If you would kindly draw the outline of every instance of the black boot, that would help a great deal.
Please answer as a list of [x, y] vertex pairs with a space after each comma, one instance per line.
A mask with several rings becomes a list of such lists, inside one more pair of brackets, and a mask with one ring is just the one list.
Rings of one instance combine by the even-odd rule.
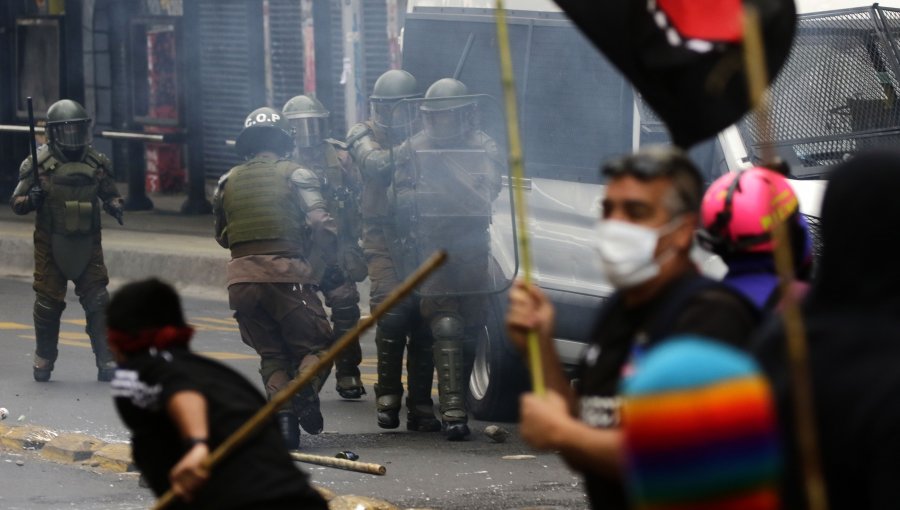
[[[300, 426], [309, 434], [316, 435], [322, 432], [324, 428], [324, 418], [321, 412], [319, 393], [323, 384], [330, 372], [330, 366], [314, 376], [311, 381], [294, 396], [292, 401], [294, 410], [298, 418]], [[319, 358], [313, 354], [309, 354], [301, 362], [298, 371], [301, 375], [305, 370], [318, 362]]]
[[35, 381], [46, 382], [50, 379], [58, 353], [58, 342], [60, 326], [60, 319], [65, 306], [65, 302], [51, 300], [39, 295], [35, 300], [33, 318], [35, 327], [36, 347], [33, 366], [33, 376]]
[[[366, 392], [360, 377], [359, 365], [363, 359], [358, 337], [352, 343], [339, 354], [335, 362], [336, 376], [336, 390], [343, 399], [360, 399]], [[333, 306], [331, 310], [335, 338], [338, 339], [356, 326], [361, 315], [358, 306], [354, 301], [353, 305], [341, 307]]]
[[376, 407], [377, 423], [380, 428], [389, 429], [395, 429], [399, 427], [400, 420], [399, 416], [401, 404], [401, 395], [383, 395], [376, 398]]
[[286, 448], [289, 450], [295, 450], [299, 449], [300, 431], [297, 416], [291, 412], [281, 411], [276, 414], [277, 425], [284, 439]]

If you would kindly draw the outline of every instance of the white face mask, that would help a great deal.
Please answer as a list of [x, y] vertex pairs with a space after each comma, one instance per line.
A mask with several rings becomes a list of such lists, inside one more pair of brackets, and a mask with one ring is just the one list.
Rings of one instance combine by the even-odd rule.
[[627, 289], [637, 286], [650, 280], [660, 273], [660, 264], [675, 254], [671, 250], [657, 258], [655, 254], [659, 239], [677, 229], [681, 220], [677, 218], [671, 222], [657, 229], [617, 220], [602, 220], [597, 223], [596, 232], [595, 247], [608, 279], [617, 289]]

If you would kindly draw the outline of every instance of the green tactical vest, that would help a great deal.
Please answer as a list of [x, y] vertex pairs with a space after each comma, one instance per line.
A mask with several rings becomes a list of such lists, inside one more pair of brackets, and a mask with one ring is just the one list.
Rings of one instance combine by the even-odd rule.
[[308, 238], [308, 231], [305, 221], [305, 214], [301, 209], [290, 183], [290, 178], [297, 165], [290, 161], [278, 160], [255, 159], [232, 169], [229, 175], [223, 203], [227, 224], [226, 229], [227, 237], [231, 246], [244, 242], [270, 240], [284, 240], [305, 248]]
[[101, 227], [100, 209], [98, 201], [99, 181], [96, 174], [100, 164], [92, 158], [86, 157], [83, 162], [61, 162], [51, 155], [42, 160], [39, 158], [40, 174], [50, 177], [45, 205], [39, 212], [37, 220], [38, 228], [55, 234], [72, 235], [90, 235], [98, 233]]

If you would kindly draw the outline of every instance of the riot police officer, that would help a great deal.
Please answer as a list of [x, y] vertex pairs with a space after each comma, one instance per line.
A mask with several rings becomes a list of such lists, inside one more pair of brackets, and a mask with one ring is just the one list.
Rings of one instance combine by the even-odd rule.
[[[256, 350], [260, 357], [260, 372], [269, 398], [285, 387], [294, 376], [318, 362], [318, 356], [331, 345], [333, 334], [318, 296], [314, 270], [306, 255], [313, 245], [319, 246], [328, 266], [336, 263], [337, 233], [336, 223], [327, 210], [318, 178], [313, 171], [289, 160], [294, 144], [290, 128], [279, 111], [263, 107], [250, 113], [236, 141], [236, 150], [246, 161], [230, 170], [220, 179], [214, 196], [215, 234], [220, 246], [230, 249], [232, 258], [227, 266], [227, 280], [230, 306], [234, 310], [243, 341]], [[328, 374], [327, 370], [316, 375], [313, 382], [293, 399], [293, 405], [278, 412], [277, 419], [288, 447], [297, 449], [299, 442], [298, 420], [305, 431], [316, 435], [324, 426], [317, 395]]]
[[397, 165], [388, 196], [391, 200], [397, 243], [406, 249], [399, 255], [407, 275], [419, 262], [434, 250], [443, 249], [448, 252], [448, 262], [420, 287], [420, 312], [434, 339], [433, 354], [438, 376], [439, 403], [443, 429], [449, 440], [459, 440], [469, 435], [465, 397], [465, 390], [475, 343], [486, 320], [486, 294], [500, 290], [491, 283], [489, 227], [492, 215], [492, 202], [500, 192], [503, 160], [494, 140], [478, 128], [479, 105], [461, 81], [446, 77], [431, 85], [417, 108], [422, 117], [423, 129], [408, 141], [408, 154], [404, 163]]
[[111, 161], [91, 146], [91, 119], [81, 104], [64, 98], [48, 108], [46, 130], [48, 143], [37, 150], [39, 183], [34, 182], [34, 172], [31, 158], [24, 160], [20, 167], [19, 182], [10, 201], [13, 211], [20, 216], [36, 210], [34, 242], [35, 268], [33, 287], [35, 291], [34, 317], [36, 344], [33, 368], [33, 378], [40, 382], [48, 381], [57, 359], [60, 320], [64, 307], [68, 280], [72, 280], [86, 316], [86, 329], [95, 357], [98, 381], [110, 381], [114, 375], [115, 365], [106, 343], [105, 308], [109, 300], [107, 270], [104, 264], [101, 242], [101, 207], [120, 222], [123, 214], [123, 202], [114, 183]]
[[[337, 265], [325, 266], [318, 246], [314, 246], [310, 258], [326, 304], [331, 310], [331, 317], [335, 338], [339, 338], [357, 324], [360, 318], [358, 283], [367, 277], [367, 268], [360, 244], [362, 226], [359, 205], [359, 196], [362, 184], [358, 172], [351, 164], [343, 143], [326, 137], [329, 130], [328, 122], [329, 112], [317, 99], [303, 94], [290, 99], [281, 111], [291, 128], [296, 148], [294, 159], [297, 163], [314, 171], [319, 179], [323, 196], [327, 203], [327, 208], [336, 219], [339, 237]], [[358, 399], [366, 393], [360, 377], [359, 365], [363, 358], [358, 339], [342, 352], [335, 363], [337, 392], [345, 399]]]
[[[370, 98], [371, 111], [370, 120], [353, 126], [348, 133], [346, 142], [351, 156], [363, 179], [361, 210], [363, 218], [363, 244], [371, 284], [370, 301], [373, 308], [382, 302], [392, 290], [398, 286], [403, 276], [388, 241], [396, 238], [387, 193], [391, 182], [395, 159], [404, 153], [403, 141], [408, 134], [414, 119], [394, 117], [396, 103], [405, 99], [416, 97], [419, 93], [415, 77], [403, 70], [390, 70], [381, 75], [375, 83]], [[430, 432], [440, 430], [440, 422], [435, 418], [431, 393], [434, 370], [431, 332], [420, 315], [418, 299], [412, 295], [386, 313], [377, 323], [375, 342], [377, 349], [377, 383], [375, 387], [378, 427], [390, 429], [399, 427], [399, 417], [404, 389], [402, 384], [403, 354], [407, 348], [408, 395], [406, 401], [408, 430]]]

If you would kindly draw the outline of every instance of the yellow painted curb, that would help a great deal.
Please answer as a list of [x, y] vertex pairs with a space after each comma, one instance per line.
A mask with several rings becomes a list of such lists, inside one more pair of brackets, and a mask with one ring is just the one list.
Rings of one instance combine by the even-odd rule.
[[319, 486], [315, 484], [311, 484], [314, 489], [320, 494], [325, 501], [330, 501], [336, 497], [335, 493], [329, 489]]
[[86, 462], [89, 466], [118, 473], [136, 471], [131, 454], [131, 448], [129, 444], [119, 443], [107, 444], [95, 452]]
[[47, 442], [41, 450], [41, 456], [51, 461], [63, 463], [76, 463], [90, 458], [94, 452], [102, 448], [106, 443], [96, 438], [84, 434], [74, 433], [66, 433], [58, 436]]
[[40, 449], [48, 442], [58, 435], [54, 432], [45, 428], [32, 425], [10, 427], [8, 431], [0, 438], [0, 445], [6, 448], [14, 450], [19, 449]]
[[351, 495], [342, 495], [334, 498], [329, 501], [329, 510], [400, 510], [399, 508], [386, 501], [374, 498]]

